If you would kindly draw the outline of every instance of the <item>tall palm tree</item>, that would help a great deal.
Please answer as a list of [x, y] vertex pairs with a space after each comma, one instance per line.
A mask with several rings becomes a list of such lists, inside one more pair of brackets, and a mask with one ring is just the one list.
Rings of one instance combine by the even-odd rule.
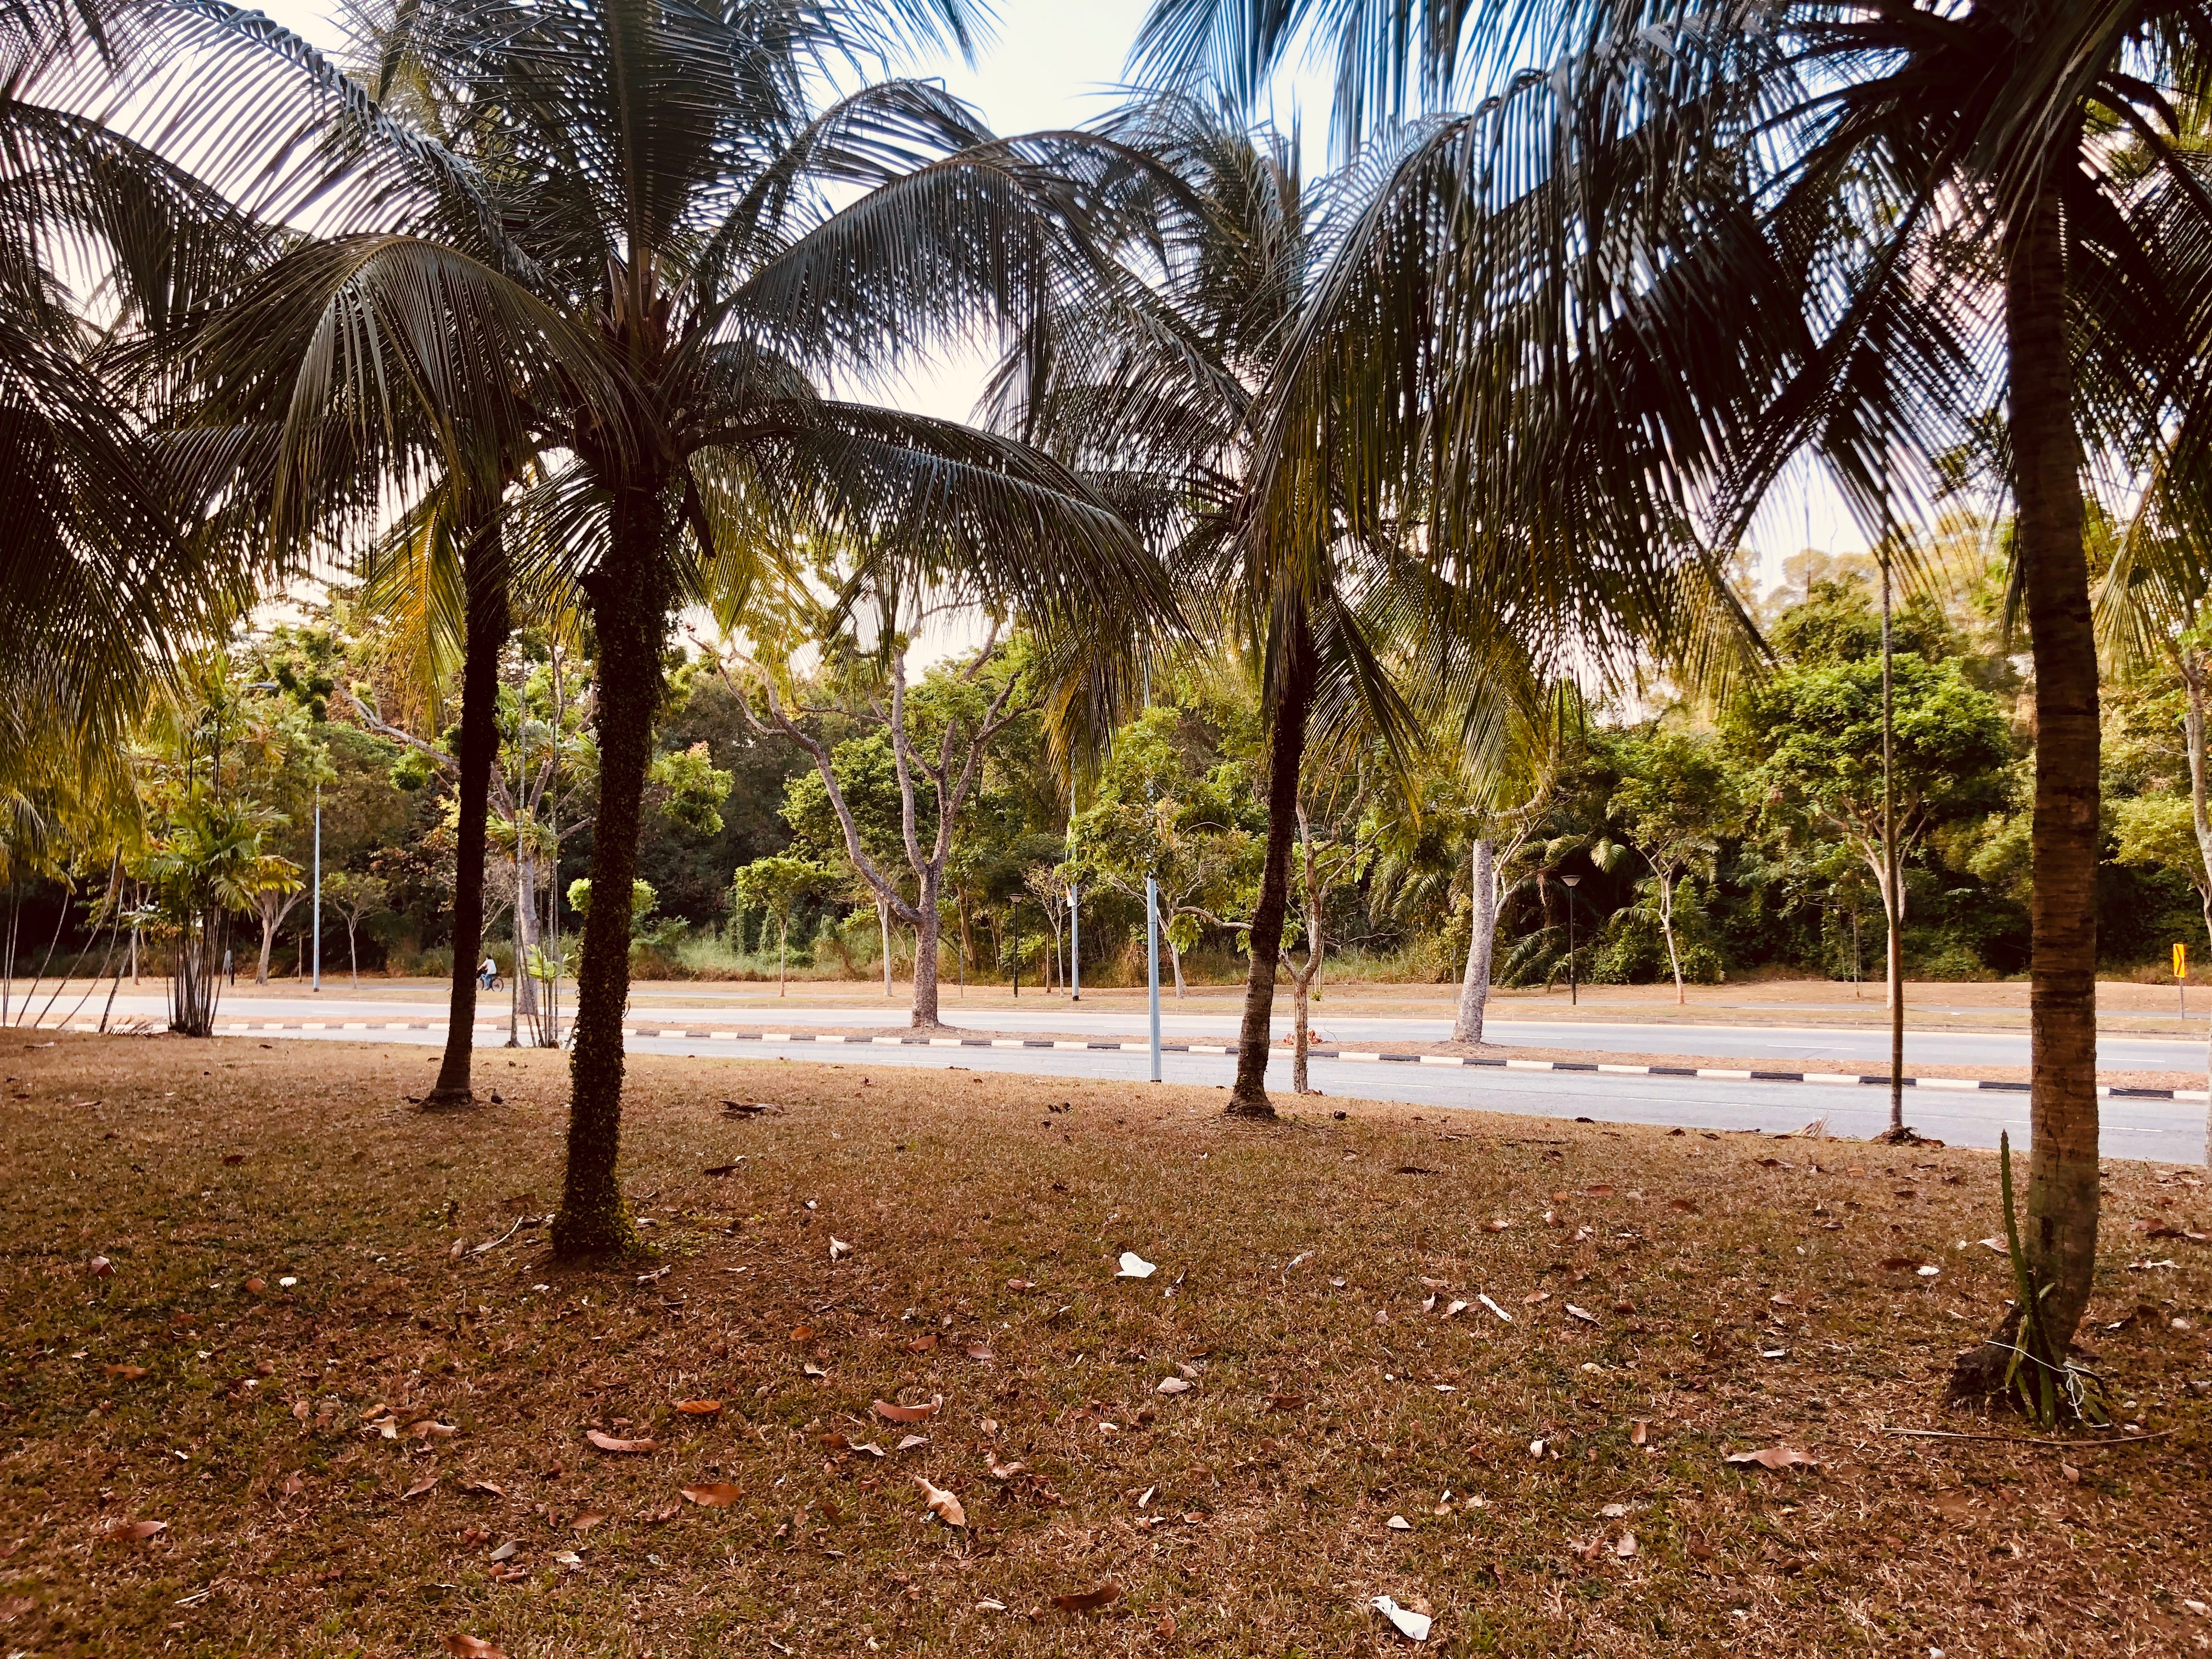
[[[829, 395], [824, 383], [892, 371], [988, 318], [1019, 322], [1085, 276], [1069, 234], [1105, 175], [1077, 176], [1078, 152], [994, 140], [938, 87], [893, 81], [816, 108], [823, 64], [878, 55], [918, 37], [966, 43], [969, 11], [957, 0], [792, 6], [777, 0], [737, 0], [712, 13], [656, 0], [532, 1], [418, 10], [418, 46], [469, 100], [451, 124], [498, 166], [473, 169], [419, 134], [441, 161], [419, 222], [398, 229], [324, 239], [284, 258], [210, 331], [206, 348], [240, 410], [283, 430], [276, 499], [328, 472], [331, 449], [362, 443], [396, 381], [448, 474], [486, 478], [520, 453], [544, 455], [550, 471], [529, 505], [542, 556], [568, 568], [583, 592], [596, 639], [599, 772], [592, 876], [594, 891], [629, 891], [673, 611], [756, 579], [803, 526], [866, 533], [891, 556], [975, 571], [1046, 611], [1158, 598], [1158, 582], [1116, 518], [1079, 480], [1030, 449], [979, 432]], [[616, 1182], [630, 917], [611, 903], [588, 913], [579, 981], [567, 1181], [553, 1237], [569, 1255], [622, 1249], [632, 1237]]]
[[1501, 538], [1470, 536], [1448, 519], [1429, 523], [1435, 486], [1420, 444], [1430, 389], [1391, 383], [1375, 359], [1396, 366], [1389, 328], [1415, 364], [1426, 358], [1434, 261], [1448, 255], [1455, 222], [1439, 209], [1432, 145], [1413, 143], [1309, 186], [1287, 139], [1251, 134], [1200, 105], [1173, 98], [1135, 111], [1115, 134], [1152, 152], [1177, 185], [1161, 191], [1146, 254], [1153, 282], [1021, 346], [1000, 381], [1006, 416], [1096, 477], [1167, 548], [1181, 581], [1257, 671], [1270, 734], [1264, 789], [1268, 823], [1231, 1113], [1272, 1116], [1265, 1079], [1302, 769], [1310, 756], [1370, 736], [1401, 757], [1412, 733], [1443, 718], [1480, 749], [1510, 680], [1573, 656], [1588, 668], [1620, 665], [1630, 634], [1676, 640], [1689, 594], [1716, 591], [1695, 547], [1653, 539], [1616, 561], [1572, 556], [1563, 540], [1528, 537], [1498, 557]]
[[[1684, 327], [1647, 337], [1680, 380], [1605, 388], [1620, 429], [1665, 429], [1717, 461], [1709, 529], [1740, 525], [1793, 456], [1820, 453], [1879, 534], [1914, 492], [1911, 473], [1993, 406], [2002, 418], [2021, 602], [2033, 651], [2038, 734], [2034, 829], [2032, 1152], [2026, 1244], [2045, 1334], [2063, 1354], [2088, 1296], [2098, 1221], [2094, 876], [2098, 848], [2098, 690], [2085, 546], [2085, 488], [2094, 459], [2158, 452], [2161, 422], [2203, 403], [2205, 309], [2185, 276], [2212, 224], [2212, 203], [2178, 115], [2210, 91], [2203, 9], [2159, 0], [1577, 0], [1565, 4], [1289, 0], [1156, 0], [1139, 52], [1152, 70], [1212, 62], [1242, 91], [1255, 91], [1310, 30], [1338, 50], [1340, 138], [1351, 144], [1399, 113], [1490, 94], [1548, 114], [1517, 125], [1485, 174], [1550, 182], [1552, 220], [1577, 228], [1571, 264], [1640, 304], [1657, 299]], [[1649, 215], [1650, 180], [1686, 209], [1680, 182], [1703, 178], [1702, 206], [1664, 223]], [[1522, 246], [1559, 240], [1556, 228], [1531, 228]]]

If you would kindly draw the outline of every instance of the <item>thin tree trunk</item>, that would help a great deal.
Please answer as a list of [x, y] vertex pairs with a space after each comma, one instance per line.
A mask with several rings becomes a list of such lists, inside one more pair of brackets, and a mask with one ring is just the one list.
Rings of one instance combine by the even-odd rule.
[[422, 1103], [427, 1109], [450, 1109], [473, 1106], [471, 1073], [479, 956], [483, 942], [484, 869], [490, 783], [497, 748], [496, 719], [500, 658], [510, 632], [507, 567], [502, 532], [495, 522], [470, 536], [463, 552], [463, 575], [467, 604], [457, 790], [459, 804], [453, 903], [453, 971], [446, 1042], [435, 1084]]
[[2043, 1319], [2051, 1343], [2062, 1352], [2075, 1331], [2090, 1295], [2099, 1224], [2099, 1112], [2096, 1091], [2096, 879], [2100, 789], [2098, 671], [2088, 586], [2067, 324], [2067, 277], [2061, 209], [2055, 185], [2046, 185], [2008, 236], [2008, 395], [2018, 542], [2035, 673], [2035, 801], [2033, 827], [2031, 1154], [2025, 1246], [2039, 1285], [2049, 1288]]
[[787, 915], [780, 921], [779, 937], [779, 997], [787, 996], [787, 981], [788, 919]]
[[1471, 862], [1471, 939], [1452, 1035], [1454, 1042], [1477, 1046], [1484, 1041], [1484, 1030], [1493, 955], [1497, 921], [1497, 897], [1493, 843], [1486, 836], [1474, 841]]
[[1314, 680], [1311, 633], [1301, 610], [1291, 620], [1270, 740], [1266, 845], [1261, 888], [1249, 929], [1250, 966], [1243, 1015], [1237, 1076], [1225, 1111], [1231, 1115], [1270, 1118], [1275, 1115], [1265, 1088], [1273, 1000], [1287, 903], [1291, 858], [1297, 831], [1297, 793]]
[[917, 904], [916, 948], [912, 979], [913, 993], [910, 1026], [917, 1030], [933, 1030], [940, 1026], [938, 946], [940, 929], [939, 877], [933, 872], [925, 872], [921, 880]]
[[1311, 975], [1294, 972], [1292, 975], [1294, 993], [1294, 1012], [1292, 1085], [1294, 1095], [1304, 1095], [1309, 1092], [1310, 991]]
[[274, 942], [280, 918], [271, 915], [269, 907], [273, 901], [264, 896], [261, 913], [262, 935], [257, 965], [256, 984], [266, 986]]
[[879, 894], [875, 901], [878, 915], [883, 963], [884, 994], [888, 1000], [894, 997], [894, 978], [892, 963], [892, 945], [889, 909]]
[[534, 850], [527, 845], [529, 826], [518, 823], [516, 887], [513, 933], [514, 960], [512, 1006], [514, 1027], [510, 1040], [518, 1045], [521, 1021], [535, 1021], [538, 1013], [536, 982], [527, 970], [530, 954], [537, 945], [537, 873]]
[[1678, 1006], [1686, 1005], [1686, 994], [1673, 921], [1674, 881], [1663, 873], [1656, 872], [1660, 882], [1660, 910], [1662, 931], [1669, 957], [1670, 969], [1676, 987]]
[[1181, 963], [1180, 952], [1174, 942], [1171, 933], [1164, 933], [1163, 937], [1170, 952], [1176, 997], [1180, 1000], [1186, 996], [1185, 979]]
[[606, 1254], [629, 1249], [635, 1237], [617, 1179], [624, 1057], [623, 1028], [629, 986], [630, 896], [636, 875], [643, 796], [663, 690], [662, 657], [668, 619], [658, 574], [664, 538], [663, 511], [652, 493], [638, 490], [617, 497], [608, 562], [584, 581], [599, 645], [599, 799], [590, 876], [594, 899], [585, 913], [572, 1046], [572, 1095], [562, 1200], [551, 1232], [555, 1252], [564, 1259]]
[[356, 924], [349, 920], [348, 926], [349, 970], [353, 991], [358, 992], [358, 978], [356, 932]]

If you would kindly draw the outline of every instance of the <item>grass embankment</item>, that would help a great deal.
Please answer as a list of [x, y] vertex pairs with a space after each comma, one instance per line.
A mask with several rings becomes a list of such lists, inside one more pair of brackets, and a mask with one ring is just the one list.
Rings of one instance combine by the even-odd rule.
[[[0, 1468], [0, 1646], [13, 1654], [424, 1654], [471, 1637], [514, 1654], [1340, 1654], [1406, 1648], [1369, 1606], [1378, 1594], [1434, 1611], [1429, 1652], [2086, 1654], [2194, 1651], [2212, 1644], [2204, 1468], [2212, 1249], [2142, 1232], [2137, 1217], [2205, 1230], [2212, 1207], [2195, 1171], [2114, 1165], [2093, 1343], [2154, 1441], [2101, 1449], [2041, 1448], [1936, 1403], [1950, 1354], [1992, 1323], [2005, 1290], [1990, 1157], [1583, 1126], [1329, 1102], [1279, 1129], [1224, 1125], [1215, 1091], [764, 1061], [633, 1060], [626, 1174], [658, 1258], [619, 1272], [556, 1269], [531, 1226], [558, 1188], [562, 1057], [484, 1055], [504, 1103], [461, 1120], [411, 1111], [431, 1068], [422, 1049], [70, 1037], [38, 1047], [4, 1040], [5, 1431]], [[1820, 1460], [1818, 1471], [1729, 1467], [1727, 1455], [1787, 1443]], [[929, 1518], [918, 1476], [957, 1498], [964, 1528]], [[1894, 1426], [1990, 1431], [2003, 1441], [1897, 1438]], [[1091, 1613], [1053, 1603], [1112, 1583], [1119, 1596]], [[1149, 1279], [1113, 1277], [1124, 1249], [1159, 1265]], [[873, 1409], [943, 1403], [909, 1425]], [[724, 1097], [780, 1108], [726, 1120]]]

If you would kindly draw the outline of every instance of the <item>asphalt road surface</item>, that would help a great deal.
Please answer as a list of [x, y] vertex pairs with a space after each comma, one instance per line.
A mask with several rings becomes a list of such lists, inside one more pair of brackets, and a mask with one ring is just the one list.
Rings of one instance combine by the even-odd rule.
[[[1825, 1116], [1830, 1134], [1869, 1137], [1887, 1125], [1887, 1093], [1876, 1088], [1753, 1081], [1431, 1067], [1316, 1059], [1312, 1079], [1326, 1095], [1599, 1121], [1789, 1133]], [[1142, 1051], [896, 1048], [825, 1050], [807, 1043], [734, 1048], [690, 1038], [630, 1037], [635, 1053], [765, 1056], [883, 1071], [895, 1067], [947, 1068], [1132, 1082], [1146, 1079], [1149, 1058]], [[1871, 1060], [1885, 1053], [1880, 1031], [1492, 1024], [1493, 1038], [1602, 1049], [1819, 1060]], [[2101, 1103], [2104, 1155], [2191, 1164], [2205, 1159], [2204, 1103], [2112, 1097]], [[1945, 1090], [1908, 1093], [1907, 1120], [1922, 1133], [1955, 1145], [1994, 1146], [2002, 1130], [2024, 1147], [2029, 1135], [2025, 1094]], [[442, 1019], [442, 1002], [353, 1000], [329, 994], [229, 998], [221, 1019]], [[1142, 1036], [1142, 1017], [1079, 1011], [1060, 1002], [1030, 1012], [991, 1011], [990, 1030], [1082, 1031], [1133, 1039]], [[1944, 1035], [1907, 1054], [1924, 1063], [2024, 1063], [2023, 1039]], [[2132, 1038], [2106, 1040], [2100, 1051], [2106, 1065], [2178, 1066], [2201, 1064], [2201, 1046]], [[1337, 1041], [1384, 1043], [1444, 1035], [1438, 1021], [1322, 1019], [1319, 1025]], [[1224, 1088], [1234, 1074], [1233, 1055], [1164, 1054], [1164, 1081]], [[757, 1004], [721, 1011], [638, 1008], [630, 1016], [636, 1024], [763, 1023], [763, 1009]], [[789, 1009], [781, 1024], [823, 1026], [898, 1024], [882, 1008]], [[283, 1032], [287, 1039], [441, 1044], [441, 1031]], [[1170, 1041], [1233, 1037], [1233, 1021], [1218, 1016], [1164, 1019]], [[160, 998], [117, 999], [118, 1018], [161, 1018]], [[1289, 1056], [1274, 1055], [1270, 1081], [1287, 1088]], [[505, 1012], [496, 995], [479, 1006], [486, 1021]], [[478, 1046], [496, 1047], [505, 1037], [485, 1032]]]

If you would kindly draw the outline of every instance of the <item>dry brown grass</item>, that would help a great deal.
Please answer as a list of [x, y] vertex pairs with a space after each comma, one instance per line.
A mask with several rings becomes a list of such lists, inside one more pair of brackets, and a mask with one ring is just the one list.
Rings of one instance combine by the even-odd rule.
[[[2175, 1653], [2212, 1646], [2203, 1469], [2212, 1413], [2185, 1384], [2206, 1376], [2212, 1249], [2128, 1231], [2135, 1217], [2212, 1221], [2195, 1171], [2114, 1165], [2094, 1344], [2155, 1442], [2094, 1451], [1881, 1435], [1899, 1425], [2017, 1434], [1937, 1407], [1951, 1352], [1995, 1322], [2004, 1265], [1976, 1241], [1997, 1227], [1993, 1159], [1360, 1105], [1264, 1131], [1225, 1125], [1217, 1091], [755, 1060], [633, 1059], [626, 1179], [659, 1257], [622, 1272], [555, 1269], [533, 1230], [475, 1255], [558, 1189], [560, 1056], [483, 1057], [506, 1103], [469, 1119], [423, 1119], [404, 1103], [430, 1072], [423, 1049], [75, 1037], [38, 1048], [4, 1042], [5, 1449], [0, 1460], [0, 1647], [12, 1654], [424, 1654], [465, 1633], [515, 1654], [1343, 1654], [1406, 1649], [1366, 1605], [1378, 1593], [1434, 1607], [1436, 1653]], [[1818, 1474], [1730, 1468], [1725, 1454], [1788, 1442], [1821, 1459]], [[918, 1474], [957, 1494], [969, 1528], [925, 1520]], [[872, 1401], [945, 1403], [912, 1431], [871, 1419]], [[1113, 1582], [1121, 1598], [1090, 1614], [1055, 1611], [1051, 1598]], [[594, 1450], [588, 1430], [659, 1442], [642, 1455]], [[679, 1486], [734, 1485], [728, 1507], [684, 1504]], [[1161, 1265], [1149, 1281], [1111, 1277], [1124, 1249]], [[778, 1114], [726, 1121], [722, 1098], [775, 1102]], [[150, 1542], [109, 1541], [110, 1527], [165, 1521]], [[374, 1406], [392, 1407], [398, 1440], [361, 1426]], [[830, 1434], [881, 1443], [884, 1460], [824, 1444]], [[719, 1416], [685, 1417], [672, 1401], [720, 1399]]]

